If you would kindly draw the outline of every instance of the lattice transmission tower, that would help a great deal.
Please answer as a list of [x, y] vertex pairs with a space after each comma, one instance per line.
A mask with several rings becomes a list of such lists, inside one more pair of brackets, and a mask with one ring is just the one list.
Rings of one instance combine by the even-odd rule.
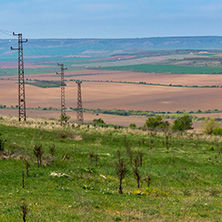
[[[58, 64], [60, 63], [56, 64], [61, 67], [61, 71], [62, 72], [58, 73], [59, 72], [55, 73], [61, 76], [61, 120], [63, 120], [64, 117], [65, 119], [66, 114], [65, 99], [65, 89], [64, 74], [64, 70], [67, 70], [67, 68], [64, 68], [64, 64]], [[62, 121], [60, 122], [62, 123]]]
[[18, 48], [15, 48], [11, 47], [11, 50], [18, 50], [18, 100], [19, 118], [19, 122], [23, 120], [24, 121], [26, 121], [26, 109], [25, 92], [24, 75], [24, 69], [23, 52], [23, 43], [25, 43], [29, 40], [27, 39], [24, 41], [23, 41], [21, 33], [17, 34], [13, 33], [14, 36], [18, 36]]
[[78, 86], [77, 91], [77, 122], [83, 122], [84, 118], [83, 120], [83, 113], [82, 102], [81, 89], [81, 85], [82, 81], [78, 80], [76, 82]]

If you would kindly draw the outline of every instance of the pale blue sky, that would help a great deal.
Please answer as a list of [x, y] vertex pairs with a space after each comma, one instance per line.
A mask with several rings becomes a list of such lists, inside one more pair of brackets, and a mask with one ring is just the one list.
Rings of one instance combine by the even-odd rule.
[[[59, 0], [0, 0], [1, 5], [0, 12], [0, 29], [8, 30], [18, 32], [22, 32], [25, 37], [32, 38], [123, 38], [169, 36], [215, 36], [213, 35], [222, 36], [222, 0]], [[0, 33], [0, 38], [6, 38], [8, 37]]]

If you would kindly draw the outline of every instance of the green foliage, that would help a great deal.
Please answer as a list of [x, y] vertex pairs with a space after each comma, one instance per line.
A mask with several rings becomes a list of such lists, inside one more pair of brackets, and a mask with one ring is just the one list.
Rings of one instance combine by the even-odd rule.
[[144, 127], [149, 128], [168, 128], [170, 124], [169, 123], [168, 121], [163, 121], [161, 116], [158, 116], [154, 117], [150, 117], [147, 119], [145, 124]]
[[97, 118], [99, 119], [95, 119], [94, 118], [93, 123], [99, 123], [104, 124], [105, 123], [102, 118]]
[[59, 118], [59, 122], [62, 122], [60, 123], [64, 122], [68, 122], [68, 121], [71, 117], [68, 115], [61, 114]]
[[212, 134], [214, 130], [220, 127], [220, 124], [214, 119], [216, 118], [205, 118], [205, 119], [201, 126], [202, 130], [202, 132], [208, 134]]
[[190, 129], [194, 129], [192, 127], [192, 120], [189, 115], [185, 115], [175, 120], [172, 127], [173, 130], [177, 130], [182, 131]]
[[213, 135], [222, 135], [222, 128], [217, 128], [213, 130]]
[[[35, 80], [31, 82], [26, 81], [26, 85], [27, 84], [43, 88], [56, 88], [61, 86], [61, 82], [60, 81], [56, 81], [40, 80]], [[66, 86], [66, 83], [64, 83], [64, 86]]]
[[137, 127], [135, 123], [131, 123], [129, 126], [129, 128], [132, 128], [133, 129]]

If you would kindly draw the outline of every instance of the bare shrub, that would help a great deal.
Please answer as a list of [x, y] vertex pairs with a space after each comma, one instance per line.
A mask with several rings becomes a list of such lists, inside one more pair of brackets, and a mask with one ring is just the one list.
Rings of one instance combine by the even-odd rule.
[[23, 222], [26, 222], [26, 217], [28, 210], [27, 205], [24, 203], [20, 205], [21, 211], [22, 209], [23, 218]]
[[126, 151], [129, 158], [130, 164], [131, 168], [132, 167], [133, 157], [133, 153], [130, 146], [128, 145], [130, 144], [126, 144]]
[[3, 138], [1, 132], [0, 134], [0, 152], [3, 152], [5, 147], [5, 143], [7, 141]]
[[154, 140], [152, 138], [150, 141], [150, 149], [153, 149], [154, 147]]
[[44, 152], [43, 147], [42, 149], [42, 144], [36, 144], [34, 147], [33, 151], [35, 156], [36, 156], [37, 160], [38, 167], [40, 167], [41, 164], [42, 166], [42, 156]]
[[165, 143], [167, 151], [169, 151], [169, 137], [170, 136], [166, 135], [166, 139]]
[[139, 159], [137, 156], [134, 160], [134, 164], [133, 171], [136, 177], [137, 183], [137, 188], [140, 188], [140, 185], [141, 175], [138, 168], [139, 168]]
[[28, 178], [29, 174], [29, 169], [30, 165], [28, 161], [25, 159], [24, 160], [26, 171], [26, 175]]
[[24, 188], [24, 171], [22, 171], [22, 188]]
[[122, 181], [128, 171], [126, 165], [124, 161], [122, 160], [121, 155], [119, 150], [117, 150], [118, 161], [115, 164], [116, 173], [117, 173], [119, 180], [119, 194], [123, 194], [122, 187]]
[[91, 161], [91, 165], [95, 154], [93, 153], [95, 152], [89, 152], [89, 156]]
[[139, 161], [139, 165], [142, 166], [143, 162], [143, 157], [144, 153], [140, 151], [138, 153]]
[[147, 186], [150, 187], [151, 181], [151, 176], [149, 175], [144, 179], [147, 183]]

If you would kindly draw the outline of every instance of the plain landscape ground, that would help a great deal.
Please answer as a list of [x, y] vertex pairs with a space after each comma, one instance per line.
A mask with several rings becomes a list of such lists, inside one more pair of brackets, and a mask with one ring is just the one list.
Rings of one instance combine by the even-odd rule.
[[[0, 221], [17, 221], [22, 220], [22, 211], [20, 206], [27, 206], [26, 221], [53, 221], [75, 221], [221, 221], [221, 181], [221, 165], [222, 161], [221, 146], [221, 137], [209, 136], [177, 132], [160, 132], [125, 128], [119, 129], [72, 124], [62, 127], [58, 121], [36, 119], [28, 119], [25, 125], [17, 123], [17, 118], [3, 117], [0, 122], [1, 141], [5, 141], [1, 154]], [[115, 166], [118, 165], [119, 157], [126, 164], [127, 170], [126, 176], [123, 180], [123, 194], [118, 194], [119, 181]], [[42, 165], [38, 168], [33, 149], [39, 145], [43, 148]], [[138, 164], [139, 179], [139, 189], [135, 169], [138, 160], [142, 161]], [[26, 165], [24, 158], [30, 164], [28, 175], [26, 177]], [[22, 179], [22, 171], [25, 171], [24, 184], [24, 189]], [[50, 151], [50, 147], [54, 147], [54, 152]]]
[[[0, 169], [1, 174], [0, 183], [0, 221], [15, 221], [22, 220], [22, 213], [21, 206], [27, 207], [27, 221], [64, 221], [221, 221], [221, 201], [222, 189], [221, 185], [222, 141], [220, 136], [210, 136], [201, 134], [199, 121], [193, 124], [195, 130], [187, 132], [159, 131], [144, 129], [144, 124], [148, 116], [124, 116], [99, 113], [84, 113], [85, 124], [81, 125], [74, 123], [76, 119], [76, 112], [70, 110], [66, 113], [71, 116], [71, 122], [63, 127], [58, 121], [60, 113], [60, 88], [43, 88], [31, 85], [26, 85], [26, 104], [28, 108], [27, 113], [29, 118], [26, 124], [18, 123], [17, 118], [12, 117], [17, 115], [17, 79], [15, 61], [6, 64], [1, 71], [0, 90], [0, 117]], [[126, 55], [80, 61], [64, 61], [71, 70], [65, 72], [66, 86], [66, 108], [76, 108], [77, 87], [75, 79], [83, 80], [82, 87], [83, 107], [89, 109], [101, 109], [108, 110], [119, 109], [125, 111], [135, 110], [140, 111], [169, 112], [176, 115], [177, 111], [183, 112], [194, 112], [197, 117], [211, 117], [222, 118], [220, 105], [222, 94], [221, 88], [222, 82], [220, 55], [216, 53], [203, 56], [187, 53], [182, 55], [152, 56], [144, 57], [133, 55]], [[56, 81], [60, 78], [53, 72], [44, 72], [46, 68], [57, 65], [55, 60], [54, 63], [38, 66], [29, 64], [27, 68], [29, 72], [25, 77], [27, 82], [32, 82], [36, 80]], [[123, 162], [127, 170], [126, 175], [123, 179], [123, 194], [118, 194], [119, 184], [118, 171]], [[108, 124], [120, 125], [125, 127], [108, 127], [90, 123], [95, 118], [101, 118]], [[38, 168], [35, 150], [42, 147], [42, 165]], [[135, 123], [140, 129], [127, 128], [130, 123]], [[27, 163], [30, 165], [28, 174], [22, 179], [22, 170], [26, 175]], [[153, 83], [161, 85], [146, 85], [139, 82]], [[198, 86], [190, 88], [184, 86]], [[6, 73], [11, 70], [11, 74]], [[204, 88], [199, 86], [209, 86]]]

